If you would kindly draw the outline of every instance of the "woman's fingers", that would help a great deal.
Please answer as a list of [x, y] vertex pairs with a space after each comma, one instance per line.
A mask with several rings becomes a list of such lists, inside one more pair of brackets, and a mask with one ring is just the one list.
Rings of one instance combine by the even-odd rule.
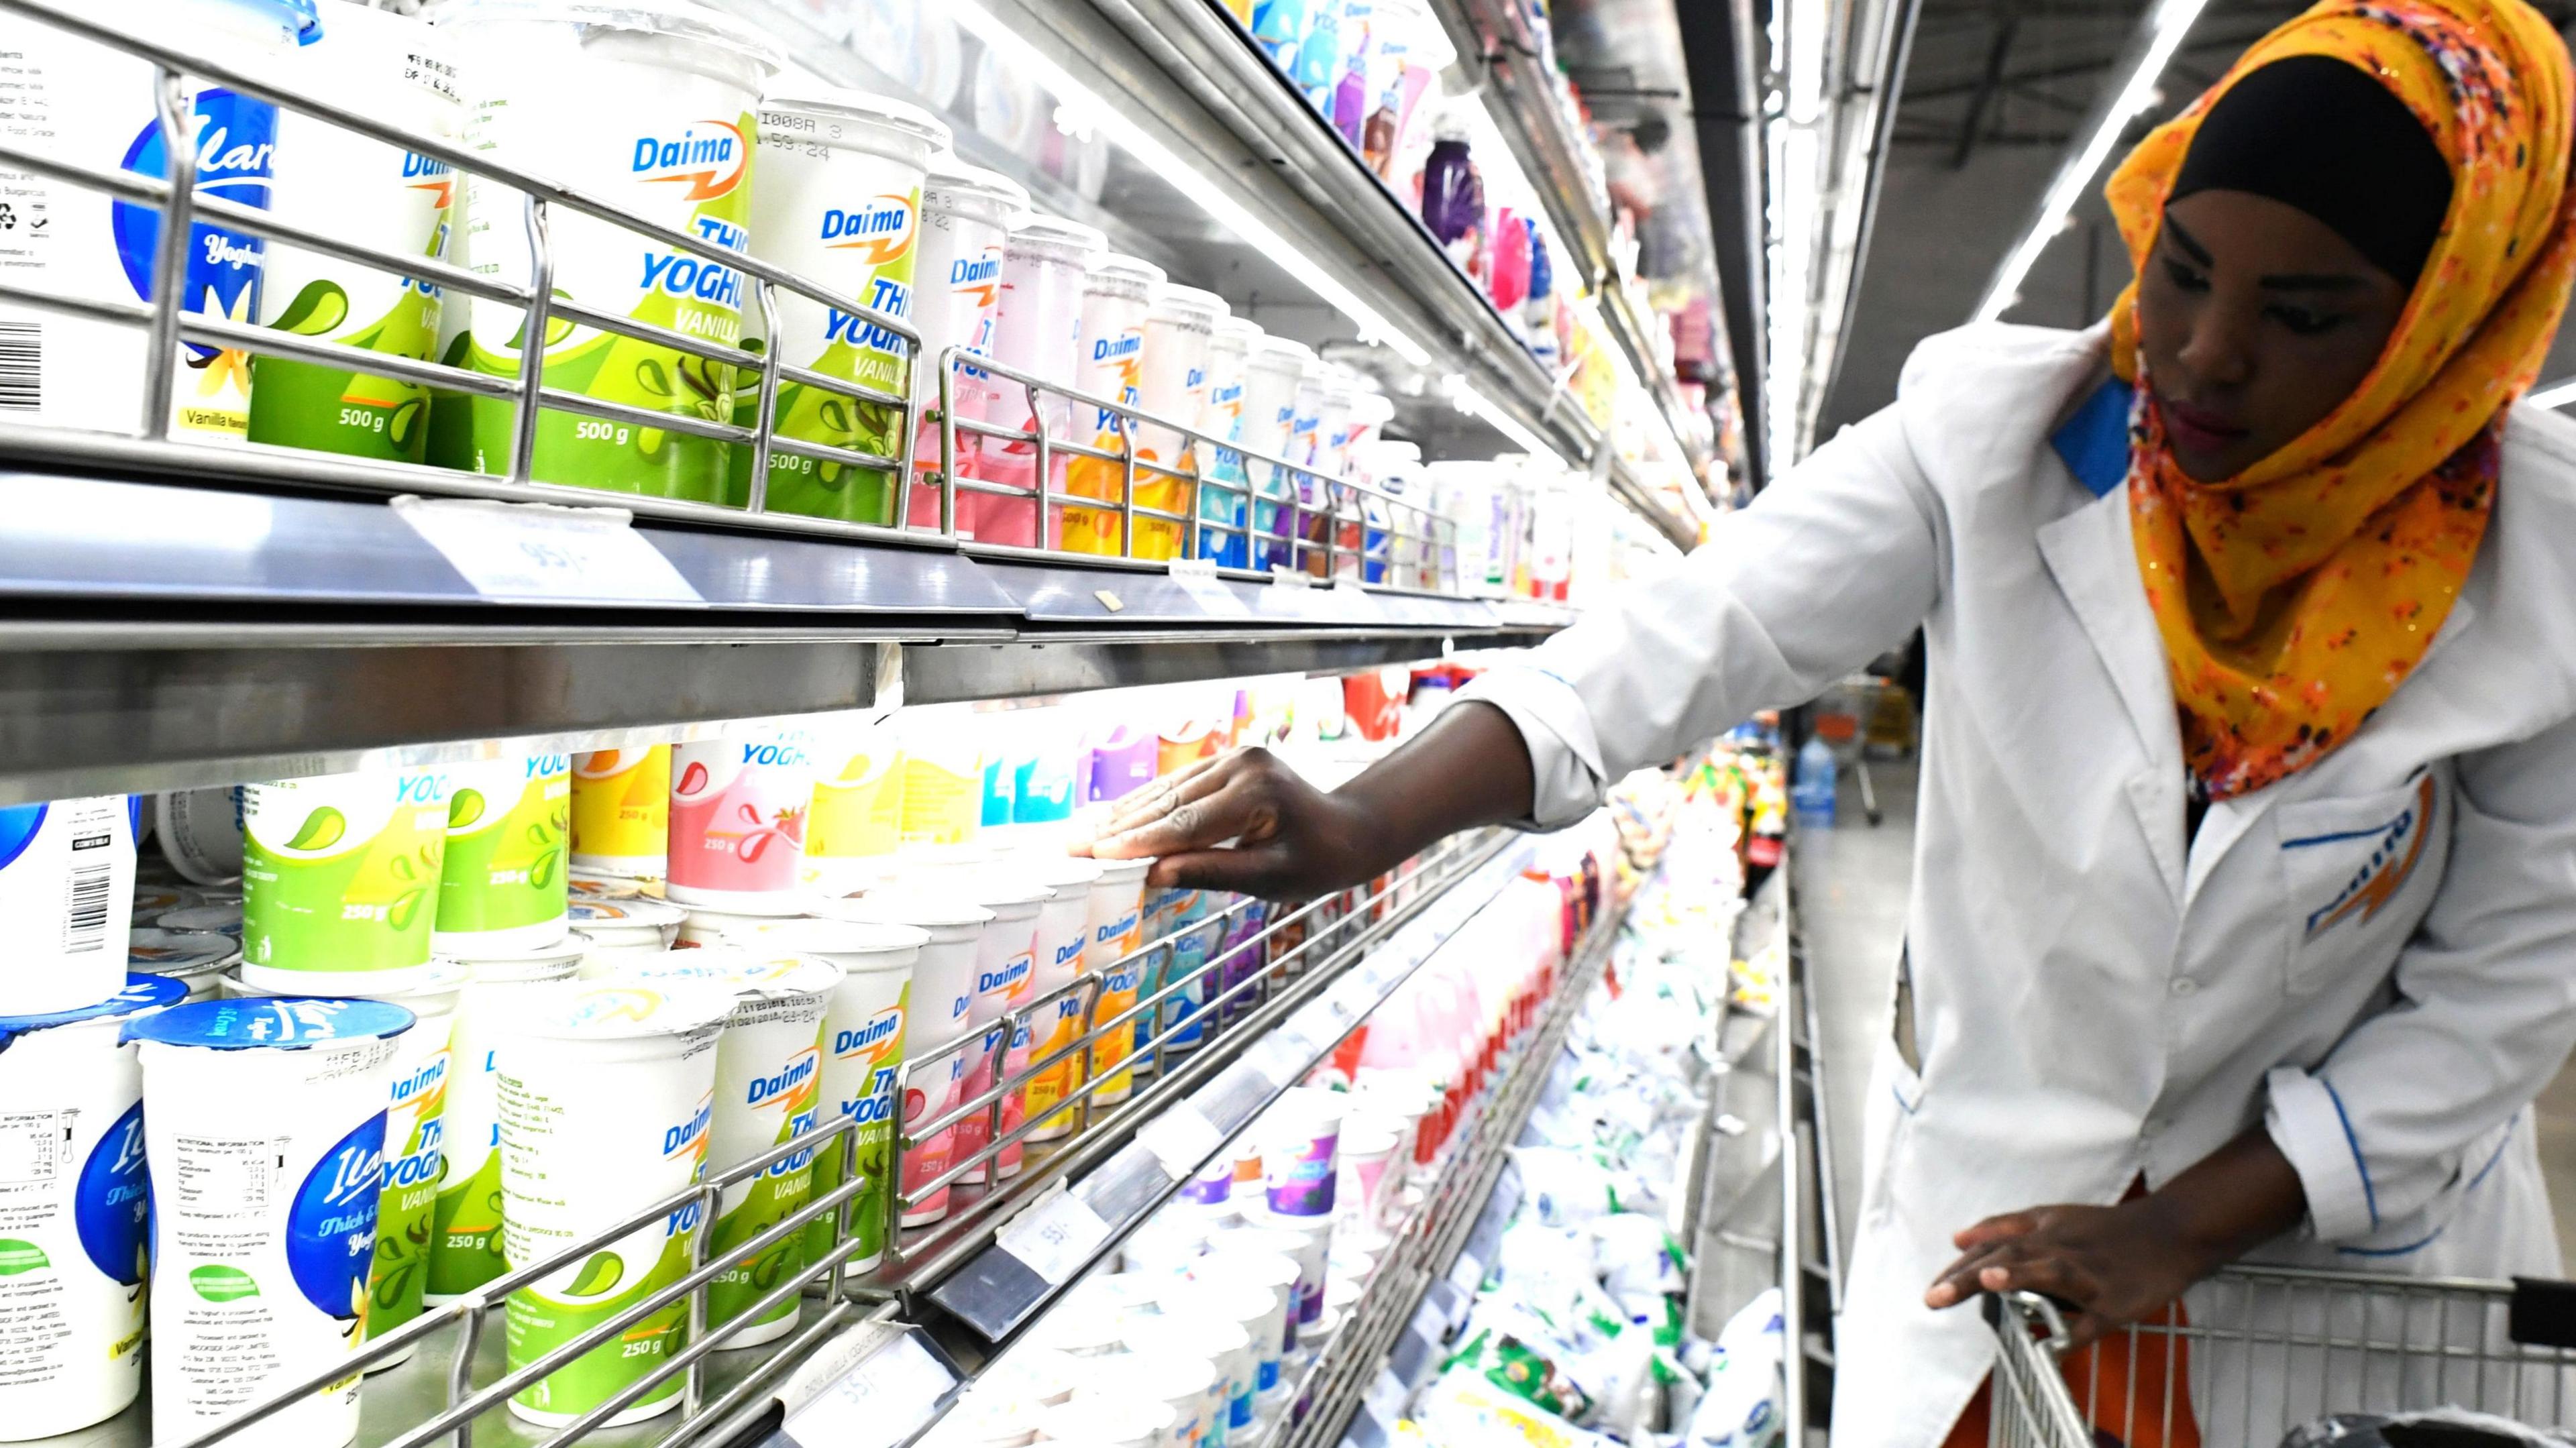
[[1103, 834], [1120, 832], [1167, 812], [1176, 803], [1212, 792], [1224, 782], [1218, 770], [1234, 759], [1232, 752], [1195, 762], [1169, 775], [1161, 777], [1112, 804]]
[[1260, 828], [1266, 823], [1270, 812], [1252, 789], [1217, 787], [1204, 796], [1173, 805], [1168, 812], [1093, 842], [1092, 855], [1101, 859], [1130, 859], [1206, 850], [1229, 839], [1266, 833]]
[[1999, 1259], [1998, 1249], [1988, 1248], [1967, 1253], [1938, 1274], [1925, 1296], [1925, 1305], [1935, 1310], [1950, 1308], [1978, 1294], [1982, 1289], [1978, 1284], [1979, 1273], [1986, 1266]]
[[1954, 1246], [1964, 1253], [1999, 1242], [2028, 1235], [2041, 1227], [2041, 1214], [2037, 1211], [2024, 1211], [1989, 1217], [1956, 1233], [1953, 1238]]

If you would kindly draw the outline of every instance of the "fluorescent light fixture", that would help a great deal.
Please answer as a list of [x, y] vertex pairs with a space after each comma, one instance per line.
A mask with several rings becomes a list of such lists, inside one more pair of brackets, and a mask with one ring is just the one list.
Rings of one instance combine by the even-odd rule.
[[2121, 81], [2120, 90], [2093, 133], [2056, 174], [2033, 225], [1996, 273], [1972, 318], [1983, 322], [1997, 318], [2015, 302], [2018, 289], [2045, 248], [2065, 227], [2079, 198], [2107, 159], [2128, 122], [2157, 101], [2160, 76], [2204, 8], [2208, 0], [2160, 0], [2151, 18], [2152, 35], [2134, 70]]
[[1533, 456], [1552, 460], [1560, 467], [1571, 467], [1561, 452], [1552, 444], [1488, 398], [1461, 375], [1452, 373], [1444, 377], [1443, 386], [1451, 402], [1459, 411], [1484, 421]]
[[2526, 401], [2546, 408], [2560, 408], [2576, 402], [2576, 376], [2538, 386], [2526, 396]]
[[960, 26], [1053, 92], [1060, 106], [1077, 113], [1143, 165], [1194, 202], [1244, 243], [1262, 252], [1356, 325], [1363, 341], [1384, 343], [1414, 366], [1428, 366], [1432, 355], [1296, 246], [1222, 191], [1213, 179], [1194, 168], [1119, 109], [1102, 101], [1039, 47], [999, 21], [974, 0], [957, 0], [952, 12]]

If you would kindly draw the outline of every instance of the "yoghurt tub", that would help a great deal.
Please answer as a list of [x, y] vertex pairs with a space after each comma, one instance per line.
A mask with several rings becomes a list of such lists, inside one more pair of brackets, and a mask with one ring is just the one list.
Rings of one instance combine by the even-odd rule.
[[[919, 949], [907, 991], [905, 1065], [901, 1073], [901, 1131], [904, 1138], [918, 1137], [917, 1126], [952, 1111], [959, 1101], [973, 1046], [928, 1063], [918, 1058], [965, 1033], [975, 990], [979, 941], [994, 918], [994, 912], [954, 898], [916, 893], [888, 893], [823, 904], [827, 917], [867, 924], [912, 926], [925, 932], [930, 940]], [[900, 1190], [910, 1204], [902, 1211], [900, 1225], [914, 1228], [944, 1219], [950, 1199], [946, 1184], [924, 1194], [923, 1186], [948, 1172], [954, 1156], [955, 1127], [939, 1130], [901, 1155]]]
[[[909, 987], [921, 951], [931, 943], [930, 933], [916, 927], [815, 919], [765, 923], [733, 938], [754, 950], [785, 950], [836, 964], [844, 974], [826, 1009], [821, 1083], [823, 1121], [856, 1118], [854, 1155], [861, 1188], [847, 1206], [850, 1231], [859, 1248], [845, 1265], [850, 1273], [874, 1269], [884, 1258], [893, 1169], [893, 1137], [904, 1051]], [[838, 1142], [827, 1144], [813, 1162], [813, 1191], [818, 1198], [843, 1181], [844, 1151]], [[833, 1249], [837, 1222], [830, 1216], [813, 1223], [805, 1237], [805, 1261], [818, 1262]]]
[[243, 789], [242, 785], [164, 793], [152, 799], [152, 833], [165, 859], [180, 877], [202, 886], [238, 886], [243, 870]]
[[[1167, 280], [1161, 268], [1128, 255], [1110, 254], [1097, 258], [1090, 267], [1083, 286], [1078, 361], [1071, 383], [1077, 391], [1132, 407], [1141, 405], [1142, 354], [1152, 295]], [[1126, 551], [1121, 514], [1112, 509], [1063, 508], [1060, 547], [1069, 551], [1117, 556]], [[1073, 457], [1064, 466], [1064, 488], [1072, 494], [1119, 503], [1125, 489], [1122, 466], [1095, 458]], [[1074, 404], [1071, 440], [1116, 455], [1121, 451], [1125, 422], [1119, 414], [1091, 404]], [[1138, 502], [1143, 501], [1140, 475]]]
[[[1328, 1274], [1329, 1219], [1276, 1219], [1247, 1212], [1245, 1230], [1218, 1234], [1209, 1240], [1212, 1255], [1243, 1253], [1284, 1256], [1296, 1264], [1297, 1274], [1289, 1300], [1289, 1316], [1293, 1324], [1309, 1322], [1322, 1307], [1322, 1295]], [[1315, 1222], [1323, 1231], [1294, 1230], [1293, 1224]]]
[[154, 927], [140, 927], [129, 932], [128, 973], [146, 973], [178, 981], [191, 1001], [214, 997], [223, 973], [239, 964], [242, 952], [239, 940], [216, 933], [171, 930]]
[[[369, 1341], [386, 1335], [423, 1312], [436, 1201], [443, 1167], [443, 1128], [454, 1019], [461, 993], [472, 977], [469, 966], [438, 961], [429, 980], [398, 993], [370, 998], [390, 1001], [414, 1013], [416, 1025], [402, 1036], [386, 1110], [386, 1178], [380, 1203], [375, 1256], [370, 1270], [366, 1333]], [[409, 1361], [414, 1349], [409, 1345], [367, 1365], [371, 1373]], [[274, 994], [235, 980], [226, 983], [231, 998], [256, 998]]]
[[[349, 1360], [365, 1326], [386, 1160], [386, 1104], [413, 1012], [387, 1001], [286, 998], [206, 1001], [177, 1006], [129, 1024], [124, 1037], [140, 1044], [151, 1199], [152, 1437], [160, 1443], [188, 1440], [284, 1385]], [[344, 1445], [355, 1439], [359, 1419], [359, 1372], [337, 1381], [227, 1441], [259, 1445]]]
[[1168, 1406], [1174, 1417], [1162, 1440], [1172, 1448], [1202, 1448], [1207, 1443], [1212, 1409], [1217, 1410], [1224, 1380], [1220, 1370], [1207, 1356], [1164, 1352], [1150, 1355], [1134, 1353], [1102, 1360], [1101, 1369], [1076, 1389], [1073, 1406], [1089, 1401], [1140, 1402]]
[[[1283, 1360], [1296, 1346], [1296, 1317], [1302, 1268], [1291, 1252], [1279, 1249], [1296, 1245], [1282, 1238], [1238, 1232], [1213, 1237], [1211, 1253], [1193, 1268], [1193, 1280], [1229, 1287], [1240, 1284], [1259, 1288], [1271, 1298], [1256, 1333], [1257, 1392], [1268, 1393], [1279, 1385]], [[1248, 1238], [1239, 1247], [1235, 1238]]]
[[[916, 106], [864, 93], [805, 82], [773, 86], [761, 103], [751, 232], [753, 253], [900, 321], [910, 322], [919, 256], [920, 208], [927, 164], [951, 140], [947, 126]], [[900, 396], [908, 385], [911, 342], [853, 313], [781, 288], [775, 294], [778, 334], [767, 342], [782, 362]], [[879, 526], [895, 525], [896, 495], [887, 472], [773, 450], [770, 457], [766, 505], [773, 510]], [[780, 437], [890, 457], [899, 454], [902, 415], [892, 408], [782, 377], [775, 402], [775, 429]], [[756, 392], [735, 421], [755, 424]], [[753, 461], [746, 446], [735, 462], [747, 475]], [[756, 327], [760, 314], [755, 306], [745, 316]]]
[[1045, 1410], [1040, 1416], [1038, 1431], [1044, 1440], [1079, 1444], [1086, 1448], [1176, 1448], [1187, 1440], [1176, 1435], [1183, 1422], [1182, 1415], [1167, 1402], [1086, 1395], [1079, 1388], [1071, 1401]]
[[797, 896], [801, 883], [803, 843], [814, 773], [811, 735], [802, 728], [763, 726], [728, 731], [719, 739], [674, 747], [667, 896], [673, 903], [757, 912], [779, 910], [783, 897]]
[[[1103, 872], [1091, 887], [1087, 905], [1087, 939], [1081, 968], [1102, 975], [1103, 983], [1093, 1015], [1095, 1031], [1137, 1004], [1145, 957], [1127, 959], [1142, 943], [1143, 880], [1152, 863], [1151, 859], [1099, 862]], [[1089, 1078], [1109, 1077], [1092, 1095], [1093, 1108], [1125, 1100], [1133, 1089], [1133, 1071], [1122, 1066], [1133, 1054], [1133, 1032], [1115, 1030], [1098, 1036], [1090, 1050]]]
[[137, 858], [138, 802], [134, 796], [114, 795], [0, 807], [0, 1016], [43, 1015], [90, 1006], [117, 994], [124, 987]]
[[672, 945], [675, 950], [695, 949], [719, 945], [737, 934], [765, 925], [803, 917], [806, 911], [819, 903], [801, 895], [781, 895], [759, 902], [776, 906], [771, 910], [720, 909], [694, 906], [685, 908]]
[[1342, 1118], [1348, 1103], [1347, 1094], [1319, 1088], [1297, 1086], [1284, 1093], [1262, 1120], [1266, 1172], [1265, 1195], [1267, 1210], [1275, 1217], [1327, 1217], [1334, 1209]]
[[[1105, 871], [1102, 863], [1067, 856], [1031, 857], [1015, 861], [1013, 867], [1053, 893], [1039, 910], [1032, 956], [1031, 999], [1071, 984], [1080, 975], [1089, 934], [1090, 893]], [[1025, 1117], [1041, 1121], [1027, 1139], [1039, 1142], [1060, 1139], [1071, 1131], [1077, 1114], [1073, 1109], [1054, 1110], [1081, 1082], [1082, 1052], [1078, 1051], [1032, 1078], [1025, 1091]], [[1082, 1030], [1085, 993], [1077, 990], [1036, 1013], [1014, 1046], [1024, 1066], [1077, 1044]]]
[[154, 924], [160, 916], [171, 911], [184, 908], [197, 901], [195, 891], [175, 883], [166, 883], [140, 878], [149, 862], [138, 860], [138, 882], [133, 893], [130, 920], [135, 928]]
[[[962, 164], [953, 154], [942, 153], [929, 161], [922, 193], [913, 321], [921, 336], [919, 360], [912, 377], [917, 419], [914, 465], [917, 470], [940, 468], [940, 423], [933, 413], [940, 403], [942, 374], [946, 373], [960, 414], [977, 416], [988, 375], [968, 365], [943, 363], [943, 356], [952, 346], [968, 356], [991, 356], [998, 315], [1008, 224], [1029, 207], [1026, 190], [1001, 175]], [[915, 481], [907, 508], [909, 526], [936, 531], [940, 527], [938, 490]], [[972, 449], [974, 436], [962, 433], [957, 440], [961, 457]]]
[[1369, 1118], [1369, 1124], [1345, 1130], [1338, 1141], [1336, 1198], [1341, 1210], [1357, 1222], [1371, 1229], [1383, 1227], [1391, 1213], [1393, 1188], [1402, 1178], [1402, 1163], [1409, 1160], [1409, 1141], [1401, 1138], [1398, 1129]]
[[1244, 1334], [1249, 1378], [1230, 1403], [1229, 1435], [1249, 1428], [1258, 1396], [1278, 1386], [1285, 1349], [1287, 1288], [1263, 1281], [1257, 1275], [1196, 1277], [1174, 1289], [1164, 1300], [1166, 1312], [1223, 1321]]
[[[27, 20], [12, 24], [13, 104], [0, 136], [75, 164], [163, 178], [170, 167], [156, 112], [151, 62]], [[30, 173], [10, 173], [10, 199], [17, 213], [44, 225], [16, 230], [0, 267], [0, 280], [44, 294], [129, 304], [149, 302], [160, 231], [159, 210]], [[8, 304], [0, 307], [0, 331], [35, 370], [20, 423], [132, 433], [142, 420], [136, 400], [149, 346], [144, 329]], [[269, 70], [293, 52], [304, 19], [285, 0], [141, 0], [116, 8], [117, 26], [179, 47]], [[205, 143], [196, 165], [200, 192], [250, 206], [267, 207], [280, 123], [276, 106], [189, 78], [180, 95]], [[242, 351], [184, 342], [173, 357], [170, 432], [175, 439], [199, 444], [240, 442], [247, 427], [250, 367]], [[200, 222], [192, 224], [182, 293], [184, 313], [249, 323], [256, 320], [265, 241]]]
[[577, 867], [567, 879], [568, 898], [574, 900], [631, 900], [639, 898], [660, 898], [662, 881], [658, 875], [648, 880], [634, 877], [623, 877], [587, 872]]
[[[729, 1171], [815, 1130], [819, 1122], [825, 1013], [844, 976], [839, 965], [802, 955], [723, 948], [674, 954], [626, 969], [617, 979], [653, 984], [698, 980], [730, 990], [737, 1001], [719, 1037], [715, 1102], [709, 1149], [715, 1173]], [[804, 1266], [804, 1233], [794, 1234], [752, 1256], [735, 1256], [742, 1244], [768, 1231], [804, 1207], [813, 1191], [814, 1148], [807, 1146], [780, 1158], [750, 1178], [722, 1188], [708, 1257], [732, 1260], [708, 1287], [708, 1326], [715, 1329], [744, 1315], [751, 1305]], [[724, 1339], [727, 1347], [746, 1347], [776, 1340], [794, 1329], [798, 1304], [791, 1296]]]
[[164, 977], [134, 973], [123, 990], [100, 1003], [65, 1013], [0, 1019], [0, 1138], [11, 1165], [0, 1187], [0, 1263], [9, 1284], [0, 1294], [0, 1341], [9, 1345], [10, 1371], [0, 1386], [0, 1439], [19, 1441], [70, 1432], [113, 1417], [137, 1397], [142, 1383], [148, 1194], [137, 1048], [121, 1039], [126, 1023], [184, 1000], [184, 987]]
[[546, 984], [571, 979], [586, 947], [572, 942], [548, 954], [467, 963], [472, 977], [461, 991], [451, 1029], [448, 1097], [442, 1119], [442, 1176], [435, 1201], [424, 1302], [440, 1306], [503, 1275], [509, 1269], [501, 1239], [504, 1211], [496, 1066], [500, 1040]]
[[450, 817], [449, 775], [440, 769], [331, 775], [244, 787], [244, 979], [267, 988], [325, 994], [399, 989], [420, 978], [429, 961]]
[[[756, 30], [695, 5], [617, 6], [573, 0], [464, 0], [439, 9], [472, 107], [468, 141], [498, 161], [521, 165], [673, 230], [705, 238], [716, 252], [742, 252], [748, 243], [757, 96], [783, 59]], [[557, 207], [550, 217], [555, 286], [596, 308], [680, 332], [729, 351], [741, 340], [743, 311], [756, 308], [740, 271], [700, 252], [668, 249], [604, 220]], [[539, 414], [533, 471], [540, 480], [650, 496], [714, 502], [738, 500], [748, 480], [728, 477], [729, 445], [713, 438], [556, 411]], [[710, 422], [727, 422], [744, 373], [731, 363], [574, 324], [551, 318], [543, 344], [547, 384], [611, 403]], [[476, 271], [517, 280], [532, 275], [522, 196], [478, 175], [465, 180], [466, 253]], [[445, 360], [488, 375], [515, 379], [520, 369], [522, 309], [485, 301]], [[515, 410], [508, 398], [471, 398], [463, 455], [431, 461], [494, 474], [509, 467]]]
[[[1144, 332], [1138, 384], [1141, 410], [1196, 426], [1208, 395], [1214, 325], [1231, 310], [1221, 296], [1198, 289], [1168, 284], [1155, 289]], [[1190, 482], [1154, 474], [1139, 474], [1137, 504], [1188, 516], [1197, 509], [1196, 490]], [[1187, 470], [1190, 448], [1181, 433], [1169, 428], [1141, 426], [1137, 434], [1138, 459]], [[1166, 559], [1179, 556], [1188, 531], [1187, 526], [1148, 518], [1138, 523], [1138, 556]], [[1213, 456], [1196, 460], [1201, 469], [1213, 468]]]
[[[964, 895], [996, 918], [979, 939], [974, 996], [969, 1009], [969, 1026], [986, 1028], [980, 1046], [971, 1046], [964, 1095], [969, 1099], [993, 1090], [1008, 1071], [1026, 1066], [1029, 1032], [1015, 1031], [1009, 1016], [1031, 997], [1038, 915], [1054, 893], [1050, 888], [994, 873], [965, 888]], [[957, 1124], [956, 1153], [970, 1157], [1017, 1130], [1025, 1120], [1025, 1091], [1012, 1091], [1001, 1097], [998, 1124], [990, 1108], [976, 1111]], [[989, 1164], [967, 1171], [960, 1180], [971, 1183], [1010, 1179], [1021, 1169], [1023, 1147], [1016, 1141], [1002, 1147]]]
[[[1006, 244], [992, 354], [995, 360], [1056, 386], [1080, 386], [1079, 340], [1083, 335], [1086, 261], [1107, 245], [1105, 236], [1093, 228], [1051, 217], [1032, 216], [1011, 227]], [[1032, 413], [1025, 386], [989, 373], [980, 379], [972, 402], [960, 398], [960, 413], [1015, 430], [1032, 431], [1043, 425], [1052, 438], [1088, 441], [1090, 431], [1074, 425], [1073, 410], [1061, 396], [1043, 396]], [[961, 492], [958, 497], [959, 533], [979, 541], [1038, 546], [1034, 499]], [[1028, 489], [1037, 485], [1033, 442], [980, 436], [971, 458], [960, 457], [961, 472], [984, 480]]]
[[549, 752], [456, 767], [449, 773], [449, 815], [433, 950], [457, 958], [512, 954], [559, 940], [565, 928], [571, 788], [569, 755]]
[[[445, 258], [455, 180], [447, 164], [289, 109], [280, 111], [269, 208], [284, 220], [399, 256]], [[312, 4], [290, 64], [294, 93], [335, 101], [413, 133], [455, 142], [464, 125], [456, 68], [426, 21], [347, 0]], [[387, 461], [424, 461], [428, 433], [428, 396], [422, 384], [274, 355], [252, 358], [249, 440]], [[305, 338], [416, 360], [434, 355], [443, 290], [434, 283], [344, 262], [281, 241], [267, 245], [257, 318], [260, 325]]]
[[580, 964], [576, 973], [587, 979], [608, 975], [622, 965], [659, 956], [671, 949], [689, 912], [667, 903], [638, 898], [626, 900], [573, 900], [568, 903], [566, 920], [590, 945]]
[[[1299, 390], [1307, 370], [1320, 365], [1311, 349], [1286, 338], [1264, 336], [1253, 340], [1247, 353], [1240, 437], [1247, 452], [1298, 460], [1290, 448]], [[1251, 486], [1252, 568], [1294, 568], [1295, 480], [1272, 465], [1246, 459]]]
[[[705, 1173], [723, 1022], [737, 1008], [734, 991], [705, 981], [558, 981], [534, 988], [517, 1001], [494, 1074], [499, 1088], [506, 1251], [514, 1270], [549, 1261], [639, 1211], [699, 1184]], [[561, 1264], [507, 1299], [505, 1363], [512, 1373], [526, 1368], [687, 1274], [700, 1212], [694, 1200], [599, 1248]], [[684, 1345], [688, 1312], [685, 1299], [638, 1318], [612, 1340], [543, 1375], [509, 1399], [513, 1414], [541, 1426], [561, 1426], [657, 1371]], [[686, 1376], [675, 1371], [604, 1425], [643, 1421], [679, 1406]]]
[[[1199, 555], [1227, 567], [1249, 567], [1249, 507], [1248, 474], [1241, 452], [1220, 446], [1204, 464], [1197, 512], [1203, 523]], [[1249, 350], [1265, 334], [1257, 323], [1223, 314], [1212, 323], [1206, 383], [1197, 414], [1197, 430], [1214, 439], [1237, 442], [1242, 436]]]
[[661, 877], [666, 871], [671, 762], [671, 745], [654, 745], [646, 748], [596, 751], [571, 756], [570, 864], [573, 871], [625, 877]]
[[877, 883], [901, 841], [904, 793], [899, 744], [891, 728], [868, 722], [852, 728], [817, 731], [816, 746], [817, 770], [807, 825], [802, 880], [807, 889], [824, 896], [851, 896]]
[[1149, 1357], [1208, 1358], [1219, 1376], [1203, 1409], [1208, 1427], [1202, 1442], [1223, 1444], [1238, 1426], [1250, 1429], [1256, 1386], [1255, 1356], [1250, 1333], [1240, 1322], [1195, 1311], [1192, 1300], [1185, 1296], [1166, 1298], [1163, 1315], [1129, 1324], [1124, 1340], [1132, 1351]]

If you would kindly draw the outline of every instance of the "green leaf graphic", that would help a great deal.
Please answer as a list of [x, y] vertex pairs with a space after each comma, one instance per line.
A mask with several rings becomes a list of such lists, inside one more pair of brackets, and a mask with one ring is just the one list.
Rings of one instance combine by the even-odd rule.
[[288, 843], [287, 848], [306, 851], [326, 849], [338, 842], [346, 831], [346, 822], [341, 812], [332, 807], [323, 806], [314, 810]]
[[486, 804], [478, 790], [468, 787], [459, 789], [450, 797], [449, 830], [463, 829], [471, 826], [482, 817]]
[[394, 409], [389, 421], [390, 439], [397, 447], [407, 445], [415, 427], [426, 412], [426, 399], [416, 397], [403, 402]]
[[202, 1298], [210, 1302], [223, 1303], [260, 1295], [256, 1282], [245, 1272], [237, 1268], [210, 1264], [193, 1268], [189, 1274], [190, 1286]]
[[32, 1243], [14, 1239], [0, 1239], [0, 1276], [11, 1276], [50, 1266], [50, 1261], [44, 1252]]
[[537, 857], [530, 869], [530, 882], [538, 888], [550, 888], [554, 882], [560, 851], [549, 850]]
[[275, 329], [298, 335], [315, 336], [325, 335], [339, 327], [348, 317], [349, 303], [345, 291], [336, 283], [326, 280], [316, 280], [305, 287], [289, 305], [274, 325]]
[[415, 888], [399, 896], [388, 909], [387, 923], [394, 931], [399, 932], [409, 928], [410, 922], [429, 892], [425, 889]]
[[614, 1252], [602, 1251], [595, 1254], [585, 1263], [568, 1290], [568, 1295], [578, 1297], [597, 1295], [614, 1286], [622, 1274], [623, 1266], [621, 1259]]
[[674, 391], [668, 372], [659, 360], [650, 357], [637, 359], [635, 371], [638, 384], [648, 393], [657, 398], [670, 399]]

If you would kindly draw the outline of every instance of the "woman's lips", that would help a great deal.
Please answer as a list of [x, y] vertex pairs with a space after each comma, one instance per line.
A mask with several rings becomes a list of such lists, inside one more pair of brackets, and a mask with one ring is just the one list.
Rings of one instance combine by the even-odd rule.
[[2214, 452], [2223, 450], [2247, 437], [2249, 429], [2234, 424], [2221, 415], [2168, 399], [2158, 398], [2158, 404], [2169, 436], [2179, 444], [2194, 451]]

